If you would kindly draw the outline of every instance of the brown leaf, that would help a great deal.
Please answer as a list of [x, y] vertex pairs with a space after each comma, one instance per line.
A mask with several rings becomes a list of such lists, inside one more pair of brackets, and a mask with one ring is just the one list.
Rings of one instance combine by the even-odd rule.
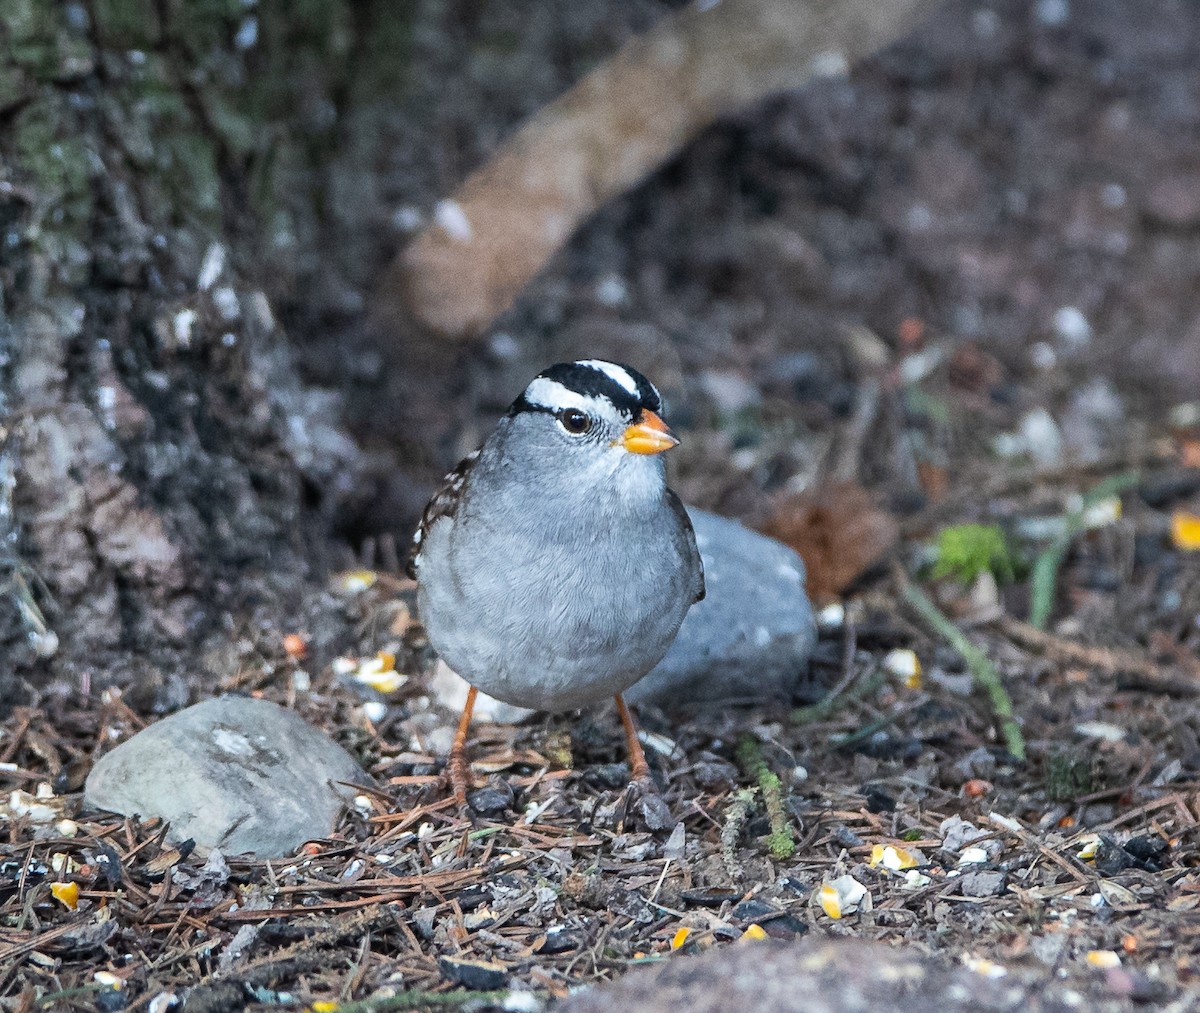
[[788, 544], [799, 553], [806, 563], [808, 593], [818, 602], [836, 597], [859, 575], [886, 555], [898, 540], [898, 525], [890, 514], [876, 506], [871, 495], [857, 482], [848, 481], [829, 484], [784, 500], [762, 527], [763, 532]]

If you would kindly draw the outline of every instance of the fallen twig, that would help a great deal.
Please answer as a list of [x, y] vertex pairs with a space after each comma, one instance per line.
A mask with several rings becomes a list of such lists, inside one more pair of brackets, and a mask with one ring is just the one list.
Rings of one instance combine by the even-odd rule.
[[1058, 663], [1081, 665], [1117, 675], [1122, 688], [1133, 688], [1179, 696], [1192, 696], [1200, 694], [1200, 682], [1181, 677], [1174, 678], [1164, 674], [1161, 666], [1149, 657], [1134, 650], [1085, 644], [1045, 631], [1011, 617], [1003, 616], [997, 622], [1000, 631], [1024, 649], [1036, 652]]
[[748, 819], [754, 795], [753, 790], [741, 789], [733, 796], [725, 813], [725, 818], [720, 831], [720, 839], [722, 860], [726, 870], [732, 880], [737, 881], [741, 876], [741, 870], [736, 859], [736, 847], [742, 831]]
[[1095, 880], [1095, 876], [1084, 870], [1080, 869], [1076, 863], [1048, 846], [1010, 817], [1000, 818], [994, 814], [989, 820], [1004, 832], [1015, 836], [1029, 847], [1033, 848], [1080, 883], [1087, 884]]

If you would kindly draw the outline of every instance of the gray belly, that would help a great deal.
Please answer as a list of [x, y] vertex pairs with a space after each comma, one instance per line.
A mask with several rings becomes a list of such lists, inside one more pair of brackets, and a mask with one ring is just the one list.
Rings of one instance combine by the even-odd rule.
[[690, 586], [670, 546], [637, 560], [636, 573], [591, 569], [551, 549], [521, 566], [522, 581], [514, 582], [510, 567], [478, 566], [479, 554], [460, 560], [450, 551], [444, 558], [447, 571], [429, 588], [423, 580], [418, 591], [418, 608], [432, 644], [450, 667], [481, 690], [511, 705], [559, 712], [591, 705], [626, 689], [648, 672], [666, 653], [691, 603]]

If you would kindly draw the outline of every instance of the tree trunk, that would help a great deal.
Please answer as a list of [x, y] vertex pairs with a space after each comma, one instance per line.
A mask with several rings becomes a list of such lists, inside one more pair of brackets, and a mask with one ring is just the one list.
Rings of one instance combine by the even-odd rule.
[[[53, 677], [122, 679], [132, 667], [153, 686], [200, 665], [203, 645], [243, 608], [295, 599], [324, 523], [322, 492], [353, 478], [357, 455], [325, 399], [298, 380], [271, 303], [298, 276], [297, 233], [319, 227], [320, 174], [331, 148], [348, 145], [338, 107], [394, 85], [397, 38], [405, 23], [383, 4], [313, 4], [302, 19], [268, 6], [162, 0], [54, 4], [6, 0], [0, 11], [0, 475], [0, 703], [19, 697], [21, 684], [44, 685]], [[253, 278], [273, 278], [271, 292], [254, 286]]]

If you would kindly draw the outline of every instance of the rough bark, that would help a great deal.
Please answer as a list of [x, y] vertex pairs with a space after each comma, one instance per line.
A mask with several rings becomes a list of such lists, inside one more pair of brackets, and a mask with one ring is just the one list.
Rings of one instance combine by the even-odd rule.
[[307, 123], [304, 103], [348, 101], [376, 66], [357, 49], [370, 34], [373, 5], [307, 5], [298, 19], [273, 4], [251, 9], [237, 3], [136, 0], [59, 4], [6, 0], [0, 7], [0, 468], [0, 703], [14, 699], [21, 676], [42, 685], [52, 676], [119, 678], [131, 668], [160, 686], [178, 668], [197, 669], [208, 634], [225, 634], [238, 605], [287, 600], [312, 562], [306, 535], [319, 526], [321, 493], [354, 473], [355, 453], [324, 398], [299, 383], [270, 303], [298, 271], [287, 255], [315, 202], [312, 167], [337, 140], [337, 125]]

